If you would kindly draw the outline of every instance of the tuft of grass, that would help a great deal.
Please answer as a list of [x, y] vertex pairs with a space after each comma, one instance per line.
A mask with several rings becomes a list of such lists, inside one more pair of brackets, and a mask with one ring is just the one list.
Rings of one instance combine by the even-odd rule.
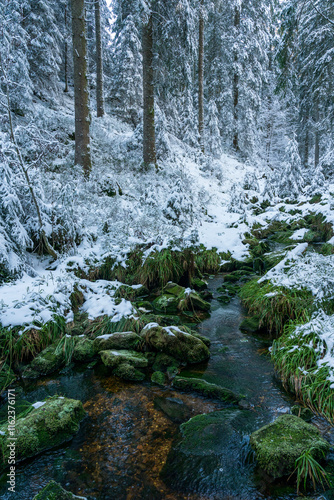
[[277, 372], [280, 377], [285, 388], [295, 393], [298, 399], [300, 400], [314, 412], [323, 415], [333, 426], [334, 420], [334, 392], [330, 380], [330, 368], [324, 365], [319, 368], [318, 361], [325, 355], [327, 348], [325, 342], [321, 340], [315, 329], [312, 328], [304, 329], [300, 322], [296, 321], [287, 325], [284, 330], [284, 334], [273, 342], [271, 354]]
[[[220, 269], [222, 258], [222, 256], [218, 253], [217, 248], [213, 248], [209, 250], [205, 249], [204, 245], [201, 245], [195, 255], [195, 261], [196, 269], [201, 273], [208, 273], [213, 274], [217, 273]], [[226, 258], [227, 256], [225, 253], [224, 257]], [[228, 260], [227, 258], [223, 260]]]
[[246, 283], [241, 289], [240, 296], [244, 305], [249, 311], [251, 315], [258, 316], [260, 321], [260, 327], [266, 328], [270, 334], [282, 335], [285, 324], [291, 321], [297, 320], [303, 322], [307, 321], [310, 313], [312, 312], [314, 299], [310, 291], [304, 289], [298, 290], [275, 286], [269, 281], [258, 284], [258, 278], [254, 278]]
[[57, 355], [58, 354], [63, 353], [65, 358], [65, 364], [68, 365], [71, 361], [73, 354], [76, 342], [76, 341], [75, 337], [70, 337], [72, 336], [64, 335], [59, 341], [55, 350], [55, 354]]
[[315, 450], [312, 446], [310, 449], [304, 451], [296, 461], [295, 464], [295, 469], [293, 473], [297, 473], [297, 494], [301, 493], [300, 492], [300, 486], [303, 481], [303, 489], [306, 490], [307, 482], [309, 478], [312, 482], [314, 490], [315, 491], [318, 484], [325, 490], [325, 482], [330, 488], [332, 485], [331, 480], [329, 475], [323, 468], [319, 463], [313, 456]]

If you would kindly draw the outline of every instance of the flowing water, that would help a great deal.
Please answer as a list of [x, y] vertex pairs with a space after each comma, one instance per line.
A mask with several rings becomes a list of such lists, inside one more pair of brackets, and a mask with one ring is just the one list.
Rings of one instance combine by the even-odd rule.
[[[52, 479], [74, 493], [88, 498], [104, 500], [159, 499], [182, 500], [213, 499], [218, 500], [296, 499], [295, 485], [273, 484], [258, 474], [249, 452], [248, 437], [252, 431], [271, 421], [280, 414], [287, 412], [294, 402], [282, 389], [276, 381], [267, 351], [268, 344], [263, 340], [241, 333], [238, 327], [245, 314], [238, 299], [234, 298], [229, 305], [222, 305], [216, 300], [212, 300], [212, 315], [199, 326], [199, 332], [211, 339], [211, 358], [207, 364], [198, 365], [181, 373], [186, 376], [199, 377], [245, 395], [248, 406], [247, 410], [224, 409], [224, 404], [213, 401], [191, 394], [183, 394], [169, 389], [152, 386], [148, 381], [141, 384], [126, 383], [108, 375], [103, 365], [93, 369], [68, 367], [59, 375], [32, 383], [24, 387], [24, 397], [33, 403], [55, 394], [81, 400], [87, 413], [78, 433], [71, 442], [18, 465], [16, 477], [16, 494], [8, 493], [5, 473], [0, 480], [0, 498], [4, 500], [31, 500], [36, 493]], [[186, 410], [188, 417], [220, 410], [226, 411], [227, 419], [233, 417], [232, 423], [241, 437], [237, 444], [226, 436], [219, 436], [220, 460], [225, 464], [214, 473], [203, 478], [203, 484], [198, 485], [199, 471], [195, 467], [184, 471], [184, 481], [165, 481], [172, 486], [167, 486], [159, 476], [178, 432], [179, 424], [169, 417], [159, 408], [158, 401], [171, 402]], [[217, 296], [216, 289], [222, 284], [222, 278], [218, 277], [210, 281], [210, 290]], [[243, 450], [242, 454], [236, 447], [241, 446]], [[242, 417], [234, 418], [238, 411]], [[327, 494], [323, 498], [334, 498]]]

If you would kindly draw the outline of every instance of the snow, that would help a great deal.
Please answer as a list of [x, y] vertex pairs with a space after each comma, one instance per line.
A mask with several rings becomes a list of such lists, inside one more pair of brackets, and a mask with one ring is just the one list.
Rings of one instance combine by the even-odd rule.
[[308, 231], [306, 228], [302, 228], [296, 231], [295, 231], [291, 237], [292, 240], [303, 240], [303, 239], [305, 235]]
[[37, 402], [32, 404], [33, 408], [36, 409], [37, 409], [43, 406], [43, 404], [44, 406], [46, 402], [44, 401], [40, 402]]

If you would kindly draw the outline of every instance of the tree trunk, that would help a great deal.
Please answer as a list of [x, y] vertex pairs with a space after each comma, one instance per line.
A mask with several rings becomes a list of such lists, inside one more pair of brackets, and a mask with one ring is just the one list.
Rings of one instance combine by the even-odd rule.
[[320, 153], [320, 142], [319, 121], [319, 104], [317, 100], [315, 108], [315, 143], [314, 162], [314, 166], [317, 167], [319, 163]]
[[68, 45], [67, 38], [68, 34], [67, 19], [67, 5], [65, 5], [64, 19], [65, 29], [65, 36], [64, 55], [64, 73], [65, 85], [64, 92], [68, 92]]
[[309, 157], [309, 118], [308, 113], [305, 119], [305, 123], [304, 142], [304, 167], [306, 168], [308, 167]]
[[152, 164], [156, 165], [157, 163], [156, 157], [155, 134], [154, 105], [154, 84], [153, 80], [154, 76], [153, 67], [153, 22], [152, 13], [151, 13], [147, 23], [143, 25], [142, 34], [143, 67], [143, 157], [144, 167]]
[[73, 47], [74, 77], [75, 111], [75, 163], [83, 167], [85, 176], [89, 177], [91, 169], [90, 138], [90, 133], [89, 88], [87, 70], [87, 48], [86, 33], [85, 10], [85, 5], [84, 0], [71, 0], [72, 10], [72, 25]]
[[97, 112], [97, 117], [102, 117], [104, 114], [104, 109], [103, 86], [103, 65], [102, 50], [101, 27], [100, 4], [100, 0], [95, 0], [95, 22], [96, 44], [96, 90]]
[[198, 71], [198, 123], [199, 139], [201, 150], [204, 154], [204, 16], [203, 14], [204, 0], [200, 0], [199, 25], [199, 48]]
[[[238, 113], [239, 91], [239, 79], [238, 66], [237, 68], [238, 62], [238, 55], [236, 50], [234, 53], [234, 64], [233, 87], [233, 109], [234, 127], [233, 144], [233, 148], [237, 153], [239, 150], [238, 125]], [[235, 35], [237, 38], [239, 32], [240, 24], [240, 10], [238, 6], [235, 7], [234, 20]]]

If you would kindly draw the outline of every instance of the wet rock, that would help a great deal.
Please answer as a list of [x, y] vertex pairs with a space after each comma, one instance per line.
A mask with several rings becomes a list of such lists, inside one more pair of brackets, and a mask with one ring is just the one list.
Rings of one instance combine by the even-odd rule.
[[158, 397], [154, 398], [154, 406], [159, 409], [163, 411], [173, 422], [177, 423], [181, 423], [186, 421], [190, 419], [191, 415], [191, 409], [181, 400], [176, 398], [162, 397]]
[[255, 333], [260, 330], [260, 326], [259, 324], [260, 322], [259, 317], [255, 316], [251, 317], [248, 317], [244, 318], [239, 327], [240, 330], [249, 333]]
[[86, 497], [77, 496], [70, 492], [62, 488], [60, 484], [56, 483], [55, 481], [51, 481], [35, 496], [33, 500], [72, 500], [79, 499], [86, 500]]
[[165, 294], [164, 294], [154, 299], [153, 304], [154, 309], [160, 312], [172, 314], [177, 312], [178, 310], [179, 299], [173, 295]]
[[208, 284], [206, 281], [202, 280], [199, 278], [193, 278], [191, 284], [193, 288], [197, 291], [203, 292], [202, 291], [207, 289], [208, 285]]
[[115, 368], [121, 364], [126, 363], [136, 368], [146, 368], [148, 365], [148, 361], [144, 354], [129, 350], [106, 350], [99, 353], [103, 362], [106, 367]]
[[[15, 445], [16, 461], [18, 462], [61, 444], [71, 439], [79, 431], [79, 425], [85, 414], [81, 401], [59, 397], [54, 397], [41, 402], [26, 416], [16, 420], [15, 431], [16, 440]], [[11, 441], [10, 431], [7, 423], [0, 427], [0, 446], [3, 451], [0, 457], [0, 467], [3, 468], [7, 466], [10, 449], [9, 445]]]
[[211, 343], [210, 339], [202, 335], [195, 331], [192, 331], [191, 334], [198, 339], [199, 339], [209, 348], [211, 344]]
[[83, 338], [78, 338], [75, 345], [72, 356], [73, 361], [82, 362], [86, 362], [91, 360], [95, 355], [96, 354], [94, 346], [94, 342], [86, 337], [81, 337]]
[[203, 498], [219, 492], [218, 498], [230, 498], [235, 496], [239, 498], [247, 498], [246, 492], [248, 485], [248, 473], [245, 468], [239, 467], [243, 460], [243, 452], [245, 444], [243, 433], [247, 433], [253, 427], [255, 417], [250, 411], [233, 408], [196, 416], [180, 426], [180, 435], [174, 443], [168, 456], [166, 463], [161, 472], [161, 477], [167, 485], [175, 489], [191, 493], [198, 492]]
[[16, 378], [16, 376], [8, 364], [4, 362], [4, 363], [1, 364], [0, 369], [0, 393], [6, 389]]
[[112, 374], [119, 377], [120, 378], [127, 381], [140, 381], [144, 380], [145, 377], [144, 373], [139, 370], [138, 370], [131, 364], [127, 362], [124, 362], [120, 364], [113, 370]]
[[238, 281], [239, 281], [240, 277], [239, 275], [232, 274], [228, 274], [224, 276], [224, 283], [234, 283]]
[[174, 358], [173, 357], [163, 353], [159, 353], [156, 357], [155, 361], [152, 367], [152, 371], [157, 371], [166, 372], [167, 368], [172, 366], [176, 367], [176, 368], [180, 366], [180, 363]]
[[295, 461], [304, 452], [312, 447], [312, 456], [317, 460], [321, 459], [329, 452], [329, 443], [322, 438], [318, 429], [314, 426], [293, 415], [285, 414], [277, 418], [274, 422], [267, 425], [252, 433], [250, 440], [250, 444], [254, 448], [259, 466], [269, 475], [276, 479], [292, 473], [295, 468]]
[[174, 283], [168, 283], [164, 288], [163, 293], [153, 301], [153, 306], [157, 311], [172, 314], [181, 311], [209, 311], [211, 307], [209, 303], [202, 299], [198, 293], [193, 290], [187, 289]]
[[65, 363], [65, 356], [63, 350], [57, 350], [57, 346], [54, 344], [45, 349], [34, 358], [30, 365], [31, 369], [43, 375], [47, 375], [52, 373], [56, 371], [62, 367]]
[[164, 327], [147, 325], [140, 333], [141, 338], [145, 341], [149, 349], [167, 354], [182, 362], [193, 364], [207, 360], [210, 356], [208, 347], [198, 338], [189, 333], [182, 330], [178, 327]]
[[99, 352], [103, 350], [114, 349], [129, 349], [131, 350], [140, 348], [141, 343], [141, 339], [136, 333], [132, 332], [117, 332], [115, 333], [107, 334], [99, 336], [94, 339], [94, 348], [95, 352]]
[[165, 384], [165, 380], [166, 378], [164, 373], [160, 371], [157, 371], [153, 373], [151, 377], [151, 382], [160, 386], [164, 386]]
[[213, 299], [213, 295], [211, 291], [207, 290], [203, 290], [205, 291], [199, 292], [199, 296], [205, 301], [207, 301]]
[[238, 403], [243, 397], [234, 393], [230, 390], [220, 386], [206, 382], [205, 380], [194, 378], [175, 377], [173, 381], [173, 388], [179, 390], [189, 392], [187, 391], [195, 392], [209, 398], [218, 399], [225, 402], [234, 403]]

